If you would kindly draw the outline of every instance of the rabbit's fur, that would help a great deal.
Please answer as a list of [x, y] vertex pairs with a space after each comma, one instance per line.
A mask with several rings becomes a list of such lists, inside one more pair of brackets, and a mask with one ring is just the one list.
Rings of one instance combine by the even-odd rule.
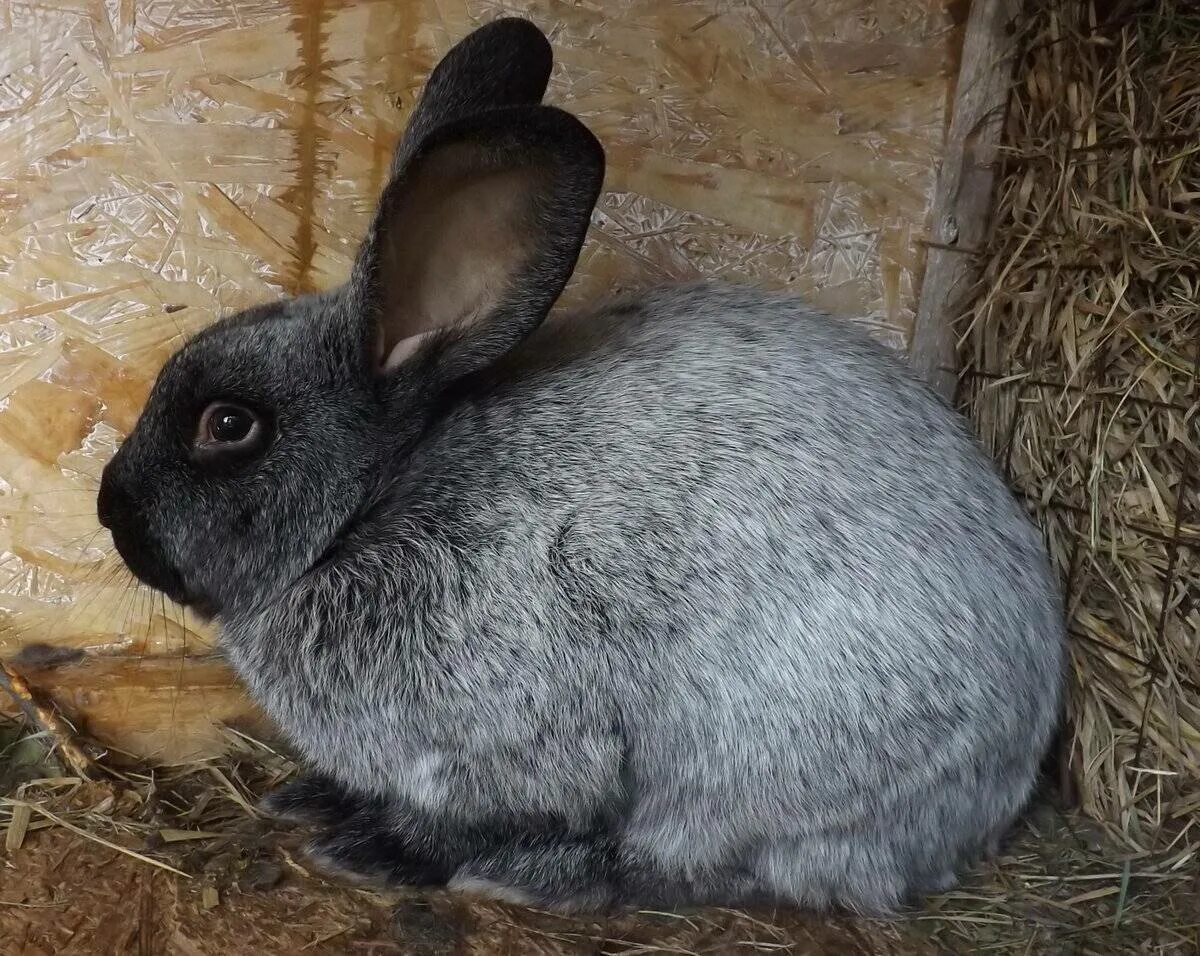
[[[218, 617], [228, 658], [314, 770], [268, 799], [273, 812], [322, 827], [311, 850], [326, 866], [374, 883], [439, 883], [561, 909], [771, 899], [882, 912], [915, 895], [953, 884], [957, 870], [993, 845], [1027, 800], [1059, 713], [1065, 633], [1057, 587], [1040, 538], [960, 419], [883, 346], [791, 299], [714, 284], [662, 289], [540, 324], [572, 269], [600, 180], [600, 147], [568, 116], [537, 105], [549, 71], [545, 40], [523, 21], [501, 20], [469, 37], [438, 66], [398, 153], [395, 179], [349, 284], [335, 292], [260, 307], [206, 329], [167, 363], [137, 426], [104, 475], [99, 510], [129, 566], [151, 584]], [[435, 304], [415, 321], [397, 284], [414, 190], [480, 155], [503, 174], [524, 162], [513, 138], [553, 181], [509, 179], [488, 214], [499, 224], [523, 187], [536, 194], [513, 216], [532, 234], [476, 251], [470, 234], [456, 240], [497, 275], [441, 330], [434, 306], [453, 282], [423, 293]], [[259, 409], [274, 438], [253, 460], [199, 464], [190, 446], [202, 408], [221, 397]], [[438, 249], [434, 216], [415, 256]]]

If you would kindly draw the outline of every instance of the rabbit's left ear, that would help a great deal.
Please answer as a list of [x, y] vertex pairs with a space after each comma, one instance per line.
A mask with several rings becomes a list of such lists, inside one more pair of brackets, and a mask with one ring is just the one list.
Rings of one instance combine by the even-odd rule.
[[364, 245], [353, 279], [361, 312], [374, 326], [381, 368], [386, 372], [420, 350], [436, 387], [488, 366], [531, 333], [545, 318], [573, 271], [603, 179], [604, 153], [596, 138], [573, 116], [552, 107], [515, 105], [453, 120], [433, 130], [411, 153], [383, 194], [373, 229]]

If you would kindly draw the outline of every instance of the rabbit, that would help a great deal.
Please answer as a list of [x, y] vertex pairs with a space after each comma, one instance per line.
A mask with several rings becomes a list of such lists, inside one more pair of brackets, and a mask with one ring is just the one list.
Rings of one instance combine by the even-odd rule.
[[651, 289], [570, 313], [552, 309], [574, 269], [604, 177], [604, 150], [578, 118], [541, 102], [552, 66], [549, 41], [530, 22], [504, 17], [469, 33], [434, 69], [405, 130], [375, 217], [344, 287], [252, 308], [201, 330], [165, 363], [137, 423], [103, 472], [96, 510], [124, 561], [139, 580], [219, 624], [221, 649], [308, 770], [265, 798], [266, 812], [315, 829], [307, 852], [323, 870], [369, 886], [430, 885], [563, 912], [604, 912], [630, 907], [775, 904], [886, 914], [951, 885], [1010, 828], [1030, 796], [1063, 704], [1065, 627], [1060, 590], [1039, 532], [960, 417], [893, 353], [850, 322], [821, 314], [789, 295], [712, 282]]

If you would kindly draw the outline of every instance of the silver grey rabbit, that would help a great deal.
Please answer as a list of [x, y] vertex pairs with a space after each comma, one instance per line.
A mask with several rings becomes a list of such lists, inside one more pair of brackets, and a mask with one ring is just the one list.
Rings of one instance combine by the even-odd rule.
[[993, 846], [1027, 801], [1058, 720], [1064, 677], [1064, 621], [1058, 587], [1039, 535], [960, 419], [883, 346], [789, 298], [714, 284], [660, 289], [543, 323], [573, 270], [603, 180], [603, 149], [577, 118], [540, 104], [552, 65], [548, 40], [527, 21], [502, 18], [467, 36], [434, 70], [402, 140], [375, 220], [344, 288], [262, 306], [213, 324], [166, 362], [138, 423], [104, 472], [97, 510], [129, 568], [143, 581], [220, 622], [222, 647], [250, 689], [312, 769], [267, 798], [271, 813], [319, 827], [309, 850], [323, 866], [371, 884], [437, 884], [563, 910], [770, 901], [880, 913], [954, 883], [960, 870]]

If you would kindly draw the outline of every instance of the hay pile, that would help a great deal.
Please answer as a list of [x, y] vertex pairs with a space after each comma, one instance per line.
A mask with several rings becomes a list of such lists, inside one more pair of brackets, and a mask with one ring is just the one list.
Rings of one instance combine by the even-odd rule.
[[962, 400], [1017, 488], [1035, 507], [1067, 583], [1072, 637], [1071, 768], [1086, 813], [1117, 825], [1134, 849], [1173, 853], [1180, 865], [1194, 865], [1200, 807], [1200, 422], [1200, 288], [1200, 11], [1187, 2], [1030, 2], [980, 296], [961, 326]]

